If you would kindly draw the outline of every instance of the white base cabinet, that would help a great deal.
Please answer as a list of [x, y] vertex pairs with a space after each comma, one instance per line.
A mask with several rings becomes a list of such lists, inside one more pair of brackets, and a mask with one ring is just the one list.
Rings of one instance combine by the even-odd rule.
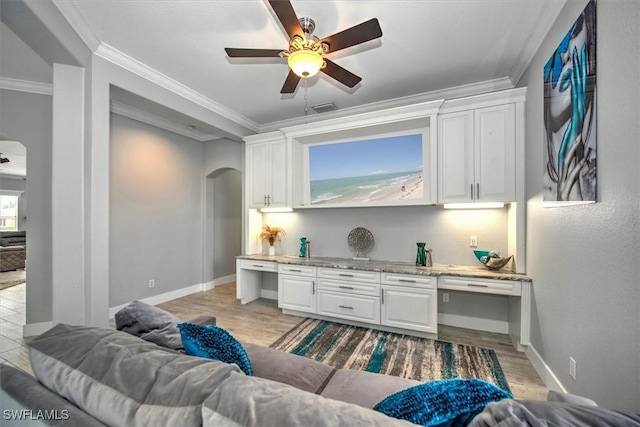
[[375, 297], [363, 295], [338, 293], [324, 290], [320, 290], [318, 294], [318, 314], [366, 323], [380, 324], [380, 301], [379, 297]]
[[278, 305], [280, 308], [312, 313], [316, 312], [316, 271], [315, 267], [301, 266], [278, 265]]
[[381, 277], [381, 324], [387, 326], [437, 334], [437, 302], [437, 278], [429, 276], [420, 276], [389, 273], [384, 272]]
[[437, 333], [437, 290], [398, 287], [382, 285], [381, 308], [381, 324], [386, 326], [432, 333]]

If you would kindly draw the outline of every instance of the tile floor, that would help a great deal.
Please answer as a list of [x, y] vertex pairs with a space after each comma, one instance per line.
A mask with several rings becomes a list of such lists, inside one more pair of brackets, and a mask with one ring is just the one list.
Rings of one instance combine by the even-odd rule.
[[27, 348], [26, 347], [27, 340], [23, 337], [23, 327], [26, 321], [26, 284], [24, 283], [6, 289], [0, 290], [0, 363], [7, 363], [33, 374], [30, 366]]

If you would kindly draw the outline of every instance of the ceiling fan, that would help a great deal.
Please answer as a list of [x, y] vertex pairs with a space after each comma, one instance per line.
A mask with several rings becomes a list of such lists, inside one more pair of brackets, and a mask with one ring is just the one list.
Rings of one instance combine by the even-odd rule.
[[315, 29], [315, 22], [308, 17], [298, 18], [289, 0], [268, 0], [271, 6], [290, 38], [288, 49], [264, 49], [224, 48], [229, 57], [259, 58], [286, 57], [290, 68], [289, 73], [280, 92], [284, 94], [294, 92], [301, 78], [311, 77], [321, 71], [343, 84], [351, 88], [360, 82], [361, 78], [330, 60], [325, 55], [381, 37], [382, 33], [378, 20], [374, 18], [320, 40], [312, 34]]

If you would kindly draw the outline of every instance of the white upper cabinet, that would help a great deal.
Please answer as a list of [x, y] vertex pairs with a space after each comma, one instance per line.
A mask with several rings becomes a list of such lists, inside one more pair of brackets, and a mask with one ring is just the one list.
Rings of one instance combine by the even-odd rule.
[[516, 161], [515, 154], [515, 104], [508, 104], [500, 106], [479, 109], [474, 112], [475, 132], [475, 162], [474, 166], [476, 187], [475, 200], [483, 202], [488, 201], [499, 201], [508, 202], [515, 201], [515, 165]]
[[438, 119], [438, 203], [483, 202], [510, 202], [515, 201], [516, 174], [516, 154], [515, 103], [506, 104], [441, 114]]
[[246, 188], [248, 208], [275, 208], [290, 207], [290, 201], [288, 183], [287, 154], [287, 144], [285, 138], [278, 132], [277, 134], [255, 141], [250, 137], [246, 138]]

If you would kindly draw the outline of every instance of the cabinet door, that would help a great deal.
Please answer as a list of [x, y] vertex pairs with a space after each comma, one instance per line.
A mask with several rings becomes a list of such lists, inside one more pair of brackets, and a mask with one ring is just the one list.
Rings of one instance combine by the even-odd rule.
[[268, 173], [269, 188], [267, 194], [270, 207], [289, 207], [287, 185], [287, 156], [286, 141], [281, 142], [274, 142], [270, 143], [270, 157]]
[[264, 143], [258, 144], [250, 144], [246, 145], [246, 182], [249, 187], [247, 193], [249, 208], [260, 208], [266, 206], [266, 197], [268, 193], [267, 184], [267, 171], [269, 160], [268, 144]]
[[473, 165], [474, 161], [473, 142], [473, 110], [440, 115], [438, 119], [438, 203], [463, 202], [469, 202], [473, 200], [472, 191], [474, 180]]
[[500, 106], [484, 108], [475, 110], [475, 165], [476, 201], [490, 201], [509, 202], [515, 200], [515, 108], [514, 103]]
[[312, 313], [316, 313], [316, 286], [315, 279], [306, 277], [284, 275], [278, 274], [278, 307], [283, 308]]
[[382, 286], [381, 307], [381, 324], [394, 327], [432, 333], [437, 333], [437, 290], [433, 289], [406, 288], [391, 286]]

